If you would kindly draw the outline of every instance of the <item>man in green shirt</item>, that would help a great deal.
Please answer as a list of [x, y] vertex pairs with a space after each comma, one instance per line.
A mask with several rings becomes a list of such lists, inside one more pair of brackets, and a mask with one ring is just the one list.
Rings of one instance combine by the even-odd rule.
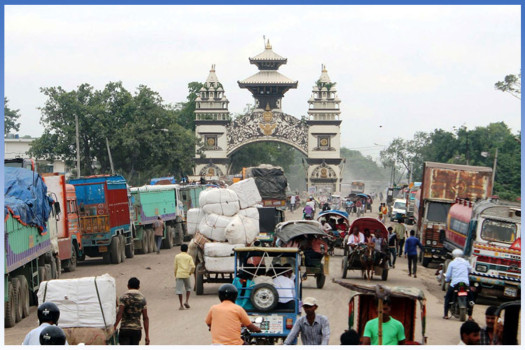
[[[383, 301], [382, 333], [382, 345], [404, 345], [405, 341], [404, 325], [390, 316], [391, 308], [391, 300], [388, 298]], [[378, 318], [374, 318], [366, 323], [363, 335], [363, 345], [378, 345], [378, 335], [379, 329]]]

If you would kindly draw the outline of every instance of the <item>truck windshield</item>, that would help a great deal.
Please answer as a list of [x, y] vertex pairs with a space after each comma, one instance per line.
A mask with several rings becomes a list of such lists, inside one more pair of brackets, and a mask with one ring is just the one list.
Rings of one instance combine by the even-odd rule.
[[406, 210], [406, 203], [404, 202], [395, 202], [394, 204], [394, 208], [397, 209]]
[[508, 243], [513, 243], [516, 239], [517, 225], [513, 223], [497, 221], [495, 220], [487, 219], [483, 221], [481, 232], [481, 238], [482, 238], [488, 241], [496, 241]]
[[426, 217], [428, 221], [441, 222], [446, 222], [449, 209], [450, 209], [451, 204], [449, 203], [430, 202], [428, 206], [427, 214]]

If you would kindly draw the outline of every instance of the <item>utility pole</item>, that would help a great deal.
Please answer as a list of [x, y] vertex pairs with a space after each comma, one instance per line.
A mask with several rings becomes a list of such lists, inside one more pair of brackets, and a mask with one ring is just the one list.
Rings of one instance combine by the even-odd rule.
[[79, 140], [79, 130], [78, 115], [76, 114], [75, 113], [76, 132], [76, 142], [77, 160], [77, 178], [80, 178], [80, 159]]
[[111, 173], [113, 176], [115, 173], [112, 158], [109, 143], [107, 136], [106, 139], [106, 143], [109, 159], [110, 163]]
[[493, 166], [492, 181], [492, 185], [494, 189], [494, 187], [495, 176], [497, 163], [498, 152], [498, 148], [496, 148], [494, 160]]

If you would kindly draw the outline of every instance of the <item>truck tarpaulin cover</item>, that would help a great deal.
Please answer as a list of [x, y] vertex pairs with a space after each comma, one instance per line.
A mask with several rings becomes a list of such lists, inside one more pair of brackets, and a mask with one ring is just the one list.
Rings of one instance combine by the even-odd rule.
[[26, 169], [20, 168], [4, 167], [5, 174], [4, 179], [4, 194], [5, 198], [4, 207], [4, 218], [6, 218], [9, 212], [20, 222], [24, 225], [35, 226], [39, 229], [39, 232], [43, 233], [47, 232], [46, 223], [51, 212], [52, 199], [46, 195], [47, 191], [47, 187], [38, 173]]
[[281, 167], [253, 167], [247, 169], [247, 177], [253, 177], [255, 181], [260, 194], [263, 199], [268, 198], [284, 200], [286, 199], [287, 180]]

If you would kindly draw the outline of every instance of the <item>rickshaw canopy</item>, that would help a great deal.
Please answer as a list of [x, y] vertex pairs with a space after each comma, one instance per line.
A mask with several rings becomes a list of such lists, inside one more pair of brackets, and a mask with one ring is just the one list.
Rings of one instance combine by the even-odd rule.
[[294, 238], [299, 236], [306, 235], [312, 235], [327, 236], [327, 234], [323, 231], [322, 226], [319, 222], [311, 220], [296, 220], [294, 221], [290, 221], [279, 223], [276, 227], [275, 231], [275, 235], [285, 244]]
[[347, 215], [349, 214], [344, 211], [336, 210], [326, 210], [328, 211], [324, 211], [320, 212], [317, 218], [318, 222], [320, 218], [329, 216], [333, 215], [340, 216], [348, 220], [349, 216]]
[[388, 231], [384, 224], [380, 221], [374, 218], [365, 217], [363, 218], [359, 218], [353, 221], [350, 228], [349, 232], [353, 232], [355, 226], [361, 233], [365, 229], [369, 229], [371, 233], [374, 233], [378, 228], [381, 232], [383, 238], [388, 238]]

